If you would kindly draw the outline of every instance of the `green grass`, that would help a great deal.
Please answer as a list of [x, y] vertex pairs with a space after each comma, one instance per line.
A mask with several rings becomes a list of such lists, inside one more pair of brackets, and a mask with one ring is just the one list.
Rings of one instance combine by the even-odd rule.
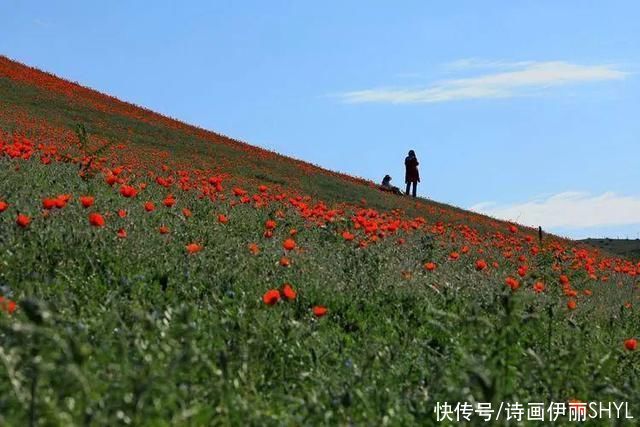
[[[161, 201], [166, 193], [152, 186], [140, 198], [130, 201], [100, 182], [79, 180], [72, 165], [43, 166], [35, 162], [20, 162], [19, 172], [6, 159], [0, 162], [0, 193], [11, 199], [15, 209], [35, 217], [28, 230], [14, 226], [14, 215], [0, 214], [0, 284], [22, 303], [14, 316], [0, 315], [0, 421], [6, 425], [27, 425], [32, 414], [43, 425], [194, 425], [225, 424], [241, 425], [376, 424], [434, 424], [433, 407], [437, 401], [565, 401], [569, 399], [640, 402], [637, 354], [624, 351], [621, 340], [637, 332], [638, 312], [619, 309], [633, 295], [631, 287], [602, 291], [568, 314], [558, 288], [537, 296], [529, 288], [513, 293], [503, 283], [504, 269], [485, 274], [473, 270], [467, 261], [446, 261], [451, 246], [424, 243], [420, 233], [406, 234], [407, 243], [399, 247], [392, 238], [363, 250], [342, 240], [333, 229], [311, 227], [294, 213], [286, 210], [273, 239], [261, 238], [261, 230], [271, 211], [244, 205], [212, 204], [186, 194], [178, 196], [178, 205], [148, 213], [142, 209], [143, 200]], [[38, 216], [40, 198], [61, 193], [95, 195], [97, 205], [87, 210], [76, 201], [44, 218]], [[288, 281], [300, 292], [297, 300], [268, 307], [259, 298], [268, 289], [277, 287]], [[287, 269], [276, 264], [284, 252], [280, 245], [290, 228], [298, 228], [297, 243], [304, 250], [290, 255], [293, 265]], [[87, 211], [111, 212], [105, 228], [97, 229], [88, 225]], [[204, 251], [187, 256], [183, 246], [195, 240], [204, 244]], [[318, 320], [309, 311], [314, 304], [325, 304], [331, 312]], [[425, 272], [420, 265], [426, 256], [440, 264], [435, 272]], [[535, 275], [552, 278], [555, 273], [542, 263]], [[256, 241], [262, 252], [252, 256], [245, 246]], [[178, 210], [186, 205], [195, 215], [185, 221]], [[167, 237], [155, 232], [162, 223], [172, 230]], [[229, 224], [215, 222], [218, 213], [228, 213]], [[123, 207], [130, 213], [124, 220], [112, 214]], [[114, 232], [124, 226], [129, 235], [119, 240]], [[400, 271], [412, 271], [412, 278], [403, 281]]]

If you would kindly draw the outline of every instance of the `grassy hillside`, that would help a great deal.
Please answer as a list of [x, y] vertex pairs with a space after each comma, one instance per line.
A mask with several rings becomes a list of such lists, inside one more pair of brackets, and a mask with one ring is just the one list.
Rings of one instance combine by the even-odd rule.
[[635, 348], [639, 332], [640, 265], [548, 235], [541, 243], [534, 231], [429, 201], [403, 198], [380, 192], [370, 183], [287, 158], [160, 116], [0, 57], [0, 425], [289, 425], [342, 424], [439, 425], [433, 412], [437, 402], [511, 402], [625, 401], [640, 412], [640, 354]]
[[612, 239], [608, 238], [600, 239], [591, 238], [580, 241], [593, 247], [596, 247], [613, 254], [633, 260], [640, 261], [640, 239]]

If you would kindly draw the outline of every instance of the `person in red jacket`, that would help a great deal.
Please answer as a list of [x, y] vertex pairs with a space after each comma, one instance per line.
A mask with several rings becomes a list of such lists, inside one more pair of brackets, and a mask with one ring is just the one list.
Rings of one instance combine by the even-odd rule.
[[418, 168], [419, 163], [415, 154], [414, 150], [410, 150], [407, 157], [405, 159], [405, 168], [406, 170], [405, 175], [406, 191], [406, 195], [409, 195], [411, 185], [413, 185], [412, 192], [412, 196], [416, 197], [417, 188], [417, 184], [420, 180]]

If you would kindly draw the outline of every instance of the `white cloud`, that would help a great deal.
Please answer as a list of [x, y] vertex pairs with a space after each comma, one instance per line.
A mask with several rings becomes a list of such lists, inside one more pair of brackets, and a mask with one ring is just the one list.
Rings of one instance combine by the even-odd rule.
[[472, 77], [439, 81], [422, 88], [378, 88], [347, 92], [339, 95], [345, 103], [363, 103], [380, 102], [397, 104], [404, 103], [430, 103], [469, 99], [494, 98], [504, 98], [527, 95], [539, 89], [572, 84], [624, 79], [628, 74], [612, 65], [578, 65], [561, 61], [547, 62], [522, 62], [514, 63], [468, 60], [452, 62], [454, 68], [502, 68], [500, 72]]
[[535, 227], [551, 228], [573, 230], [588, 228], [630, 225], [640, 225], [640, 196], [624, 196], [611, 192], [607, 192], [600, 195], [592, 195], [586, 192], [564, 192], [544, 198], [521, 203], [509, 204], [498, 204], [487, 202], [474, 205], [470, 210], [486, 214], [496, 218], [508, 220]]
[[487, 60], [476, 58], [464, 58], [466, 59], [461, 59], [444, 64], [444, 68], [452, 70], [462, 70], [485, 69], [499, 68], [504, 69], [522, 68], [535, 63], [534, 61], [526, 61], [512, 62], [497, 60]]

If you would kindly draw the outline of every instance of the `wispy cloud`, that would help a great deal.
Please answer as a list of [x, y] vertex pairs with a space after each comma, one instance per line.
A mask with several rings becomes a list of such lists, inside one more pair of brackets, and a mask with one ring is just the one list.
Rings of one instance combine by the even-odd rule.
[[579, 65], [561, 61], [543, 62], [519, 62], [515, 63], [472, 60], [463, 60], [448, 64], [454, 68], [462, 69], [495, 68], [500, 70], [493, 73], [471, 77], [438, 81], [424, 87], [402, 88], [374, 88], [343, 93], [338, 96], [346, 103], [431, 103], [470, 99], [493, 98], [505, 98], [528, 95], [541, 89], [572, 84], [624, 79], [629, 74], [613, 65]]
[[501, 219], [516, 221], [523, 224], [535, 227], [540, 226], [547, 228], [580, 229], [598, 227], [629, 225], [640, 225], [640, 196], [624, 196], [611, 192], [595, 195], [585, 192], [564, 192], [548, 197], [516, 204], [497, 204], [490, 202], [482, 203], [472, 206], [471, 210], [482, 213]]

